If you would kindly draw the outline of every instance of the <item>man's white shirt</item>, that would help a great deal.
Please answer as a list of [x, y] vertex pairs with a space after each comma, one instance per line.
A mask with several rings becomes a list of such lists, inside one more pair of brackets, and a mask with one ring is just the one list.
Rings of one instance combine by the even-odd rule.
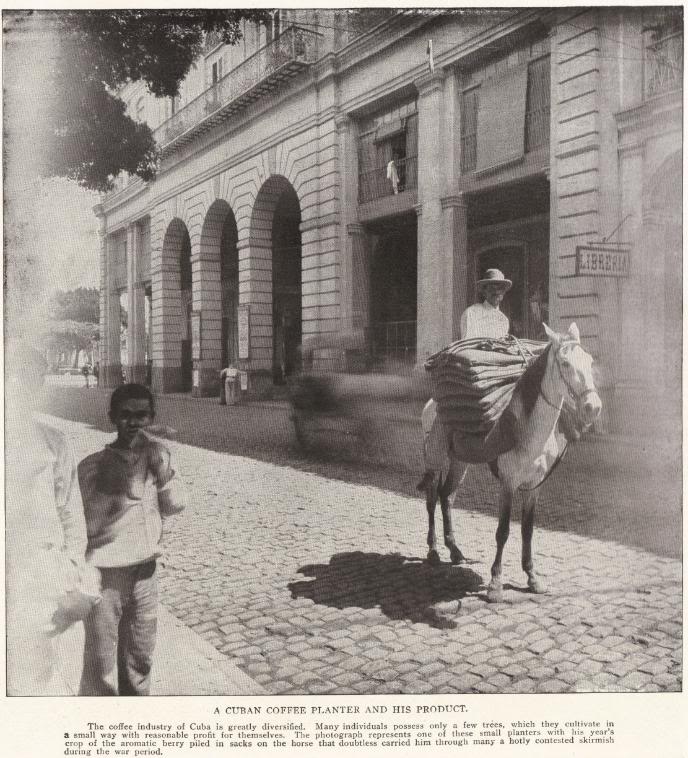
[[508, 335], [509, 329], [509, 319], [497, 308], [485, 301], [470, 306], [463, 312], [460, 323], [461, 339], [478, 338], [485, 338], [500, 339]]

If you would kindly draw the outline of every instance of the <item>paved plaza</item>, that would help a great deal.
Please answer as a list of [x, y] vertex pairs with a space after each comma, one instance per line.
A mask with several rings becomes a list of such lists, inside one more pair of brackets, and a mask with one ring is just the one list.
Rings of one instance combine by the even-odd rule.
[[[549, 594], [535, 596], [525, 591], [525, 576], [520, 568], [520, 528], [515, 522], [504, 554], [505, 604], [487, 604], [485, 590], [493, 557], [496, 506], [490, 514], [479, 500], [495, 502], [496, 487], [489, 474], [472, 468], [465, 497], [454, 518], [458, 542], [471, 563], [451, 567], [445, 550], [441, 567], [430, 567], [425, 560], [426, 514], [421, 498], [366, 484], [337, 480], [288, 466], [172, 442], [168, 443], [191, 495], [188, 510], [167, 522], [161, 580], [161, 602], [180, 621], [271, 694], [492, 693], [534, 693], [606, 691], [677, 691], [682, 682], [681, 565], [677, 558], [578, 533], [536, 527], [534, 545], [537, 567], [549, 586]], [[91, 452], [113, 437], [86, 424], [52, 418], [69, 435], [78, 458]], [[586, 500], [585, 479], [580, 477], [573, 499]], [[543, 508], [558, 495], [553, 483]]]

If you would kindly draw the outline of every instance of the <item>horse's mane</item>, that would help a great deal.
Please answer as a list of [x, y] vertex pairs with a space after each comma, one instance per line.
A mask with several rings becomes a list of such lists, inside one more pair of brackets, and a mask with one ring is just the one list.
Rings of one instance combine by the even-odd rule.
[[527, 415], [531, 413], [537, 400], [539, 394], [542, 381], [546, 370], [548, 357], [551, 345], [550, 343], [545, 349], [526, 369], [522, 376], [519, 378], [513, 393], [519, 395], [523, 403], [524, 409]]

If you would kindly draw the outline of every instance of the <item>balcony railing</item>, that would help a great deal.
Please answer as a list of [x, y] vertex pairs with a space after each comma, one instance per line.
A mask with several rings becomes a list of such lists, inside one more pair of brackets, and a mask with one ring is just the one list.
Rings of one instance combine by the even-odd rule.
[[277, 88], [286, 80], [293, 77], [316, 60], [318, 34], [295, 26], [288, 28], [275, 40], [262, 48], [231, 71], [159, 126], [154, 133], [158, 145], [163, 148], [175, 143], [183, 144], [197, 134], [210, 128], [229, 115]]
[[644, 84], [645, 98], [649, 98], [656, 95], [682, 88], [683, 66], [683, 34], [681, 30], [646, 47]]
[[403, 192], [417, 187], [417, 156], [410, 156], [403, 159], [398, 159], [394, 161], [398, 181], [388, 177], [388, 166], [382, 167], [359, 173], [359, 203], [363, 203]]

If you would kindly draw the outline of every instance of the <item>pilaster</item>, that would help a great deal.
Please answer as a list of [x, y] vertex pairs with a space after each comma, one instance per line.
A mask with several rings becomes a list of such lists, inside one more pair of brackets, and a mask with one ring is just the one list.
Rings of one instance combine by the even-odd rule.
[[128, 345], [128, 364], [126, 368], [127, 380], [131, 382], [144, 383], [146, 378], [145, 352], [146, 348], [145, 321], [145, 291], [138, 281], [138, 268], [140, 252], [140, 244], [139, 229], [137, 224], [131, 224], [127, 230], [127, 279], [128, 325], [127, 329]]
[[101, 204], [97, 204], [93, 210], [99, 220], [100, 262], [101, 285], [100, 290], [100, 355], [99, 382], [100, 386], [111, 388], [121, 384], [120, 331], [119, 295], [112, 287], [112, 263], [107, 234], [106, 218]]

